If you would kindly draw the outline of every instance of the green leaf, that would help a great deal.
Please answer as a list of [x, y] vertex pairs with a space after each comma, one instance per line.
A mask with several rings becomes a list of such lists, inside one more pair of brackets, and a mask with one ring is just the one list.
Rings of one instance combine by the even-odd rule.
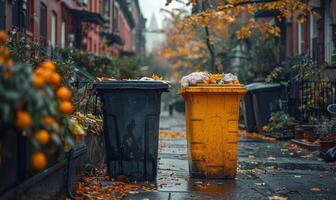
[[54, 141], [56, 145], [61, 146], [62, 146], [62, 142], [59, 136], [55, 134], [52, 134], [51, 137], [53, 141]]

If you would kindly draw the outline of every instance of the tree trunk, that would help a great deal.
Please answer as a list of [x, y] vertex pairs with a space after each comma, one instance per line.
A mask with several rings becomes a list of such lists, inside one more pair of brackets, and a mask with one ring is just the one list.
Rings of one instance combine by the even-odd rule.
[[214, 46], [211, 42], [210, 38], [210, 34], [208, 26], [205, 26], [206, 39], [206, 43], [210, 54], [210, 68], [213, 73], [217, 73], [218, 71], [218, 70], [216, 66], [216, 56]]
[[[206, 26], [204, 27], [206, 38], [206, 44], [210, 54], [210, 69], [213, 73], [217, 73], [216, 61], [216, 57], [214, 45], [212, 43], [210, 37], [210, 31], [208, 26]], [[206, 8], [204, 1], [202, 1], [202, 10], [203, 12]]]

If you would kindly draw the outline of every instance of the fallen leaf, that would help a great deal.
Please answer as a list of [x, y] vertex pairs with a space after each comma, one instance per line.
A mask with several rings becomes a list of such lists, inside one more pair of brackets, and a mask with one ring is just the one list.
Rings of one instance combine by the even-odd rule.
[[276, 158], [272, 156], [270, 156], [266, 159], [271, 160], [276, 160]]
[[271, 196], [267, 198], [269, 199], [267, 200], [287, 200], [288, 198], [287, 197], [275, 196]]
[[255, 185], [260, 186], [265, 186], [267, 184], [263, 183], [255, 183]]
[[317, 187], [313, 187], [315, 188], [311, 188], [310, 191], [313, 192], [321, 192], [321, 189]]
[[248, 158], [252, 159], [256, 157], [254, 155], [250, 155], [249, 154]]

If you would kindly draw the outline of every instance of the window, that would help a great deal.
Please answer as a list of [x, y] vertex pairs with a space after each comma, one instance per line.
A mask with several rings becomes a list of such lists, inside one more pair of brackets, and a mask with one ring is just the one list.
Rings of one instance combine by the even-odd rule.
[[119, 11], [118, 9], [114, 4], [113, 9], [113, 32], [119, 32], [119, 28], [118, 21]]
[[44, 45], [46, 45], [47, 27], [47, 7], [42, 3], [40, 3], [40, 42]]
[[104, 6], [103, 7], [104, 11], [104, 15], [106, 16], [110, 16], [110, 0], [104, 0]]
[[61, 25], [61, 47], [64, 48], [66, 47], [66, 23], [63, 19]]
[[57, 43], [57, 16], [55, 12], [52, 12], [51, 21], [51, 34], [50, 32], [51, 43], [52, 47], [55, 47]]
[[300, 54], [304, 53], [304, 24], [300, 23], [298, 25], [298, 54]]
[[310, 17], [310, 55], [313, 60], [313, 61], [317, 61], [318, 48], [317, 43], [318, 32], [317, 25], [317, 19], [312, 14]]
[[19, 27], [19, 1], [16, 1], [12, 2], [12, 23], [13, 27]]
[[2, 1], [0, 0], [0, 30], [5, 30], [6, 28], [6, 23], [5, 8], [5, 1]]
[[[25, 28], [27, 28], [27, 23], [29, 23], [28, 17], [26, 16], [29, 16], [28, 1], [29, 0], [23, 0], [19, 1], [18, 0], [14, 1], [11, 1], [12, 9], [12, 26], [20, 29]], [[0, 0], [1, 2], [5, 2], [4, 0]]]

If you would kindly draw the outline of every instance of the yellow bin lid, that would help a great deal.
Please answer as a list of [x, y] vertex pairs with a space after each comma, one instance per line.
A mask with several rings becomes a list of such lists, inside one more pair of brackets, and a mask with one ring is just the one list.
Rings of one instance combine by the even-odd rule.
[[247, 90], [245, 86], [240, 84], [241, 85], [225, 84], [198, 84], [194, 86], [190, 86], [180, 89], [178, 93], [180, 94], [187, 93], [207, 93], [205, 92], [214, 93], [246, 93]]

